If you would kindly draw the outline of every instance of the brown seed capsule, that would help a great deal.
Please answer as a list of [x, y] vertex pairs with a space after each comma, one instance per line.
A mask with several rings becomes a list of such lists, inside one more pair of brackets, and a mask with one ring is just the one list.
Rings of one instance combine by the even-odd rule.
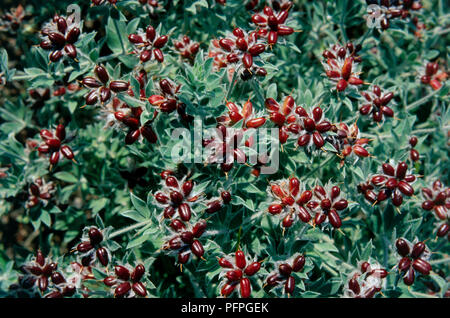
[[128, 282], [123, 282], [116, 288], [114, 293], [115, 297], [122, 297], [129, 292], [131, 288], [131, 284]]
[[107, 102], [111, 97], [111, 90], [109, 88], [105, 87], [101, 87], [100, 90], [100, 101], [103, 103]]
[[215, 200], [210, 202], [206, 205], [208, 206], [206, 210], [204, 211], [210, 214], [214, 213], [220, 210], [222, 206], [222, 202], [218, 200]]
[[306, 259], [305, 258], [303, 255], [298, 255], [294, 260], [292, 265], [292, 269], [294, 272], [298, 272], [302, 270], [305, 264]]
[[292, 294], [295, 288], [295, 278], [293, 276], [289, 276], [285, 283], [285, 292], [288, 294]]
[[103, 247], [97, 249], [96, 254], [97, 258], [99, 261], [103, 266], [107, 266], [109, 262], [109, 258], [107, 250]]
[[103, 239], [103, 234], [95, 227], [91, 227], [88, 233], [89, 238], [92, 245], [95, 245], [100, 243]]
[[194, 240], [190, 247], [192, 252], [199, 258], [203, 256], [204, 252], [203, 246], [200, 241], [196, 240]]
[[136, 130], [130, 130], [127, 134], [125, 138], [125, 143], [128, 145], [130, 145], [137, 141], [140, 135], [140, 130], [138, 129]]
[[57, 32], [50, 32], [48, 35], [49, 40], [55, 45], [61, 48], [63, 47], [65, 43], [65, 39], [64, 36]]
[[110, 89], [114, 92], [120, 92], [127, 91], [129, 86], [127, 82], [121, 81], [112, 81], [109, 86]]
[[350, 290], [351, 290], [356, 294], [354, 295], [359, 295], [361, 290], [360, 291], [360, 286], [356, 278], [352, 277], [354, 278], [350, 279], [348, 285]]
[[125, 267], [120, 265], [116, 265], [114, 268], [116, 276], [122, 280], [126, 281], [129, 280], [130, 276], [130, 274], [129, 270]]
[[430, 264], [426, 261], [419, 258], [417, 259], [415, 259], [412, 264], [412, 267], [419, 272], [424, 275], [429, 275], [432, 268]]
[[67, 42], [71, 44], [75, 43], [78, 39], [80, 34], [80, 29], [78, 27], [74, 27], [68, 32], [66, 38]]
[[73, 59], [75, 59], [77, 56], [77, 51], [76, 47], [72, 44], [68, 44], [66, 45], [65, 45], [64, 49], [67, 55], [68, 56]]
[[439, 237], [443, 237], [447, 235], [447, 233], [449, 233], [450, 228], [449, 224], [443, 223], [445, 224], [440, 225], [437, 232], [437, 236]]
[[[189, 221], [191, 217], [191, 210], [190, 206], [186, 203], [182, 203], [178, 208], [178, 213], [181, 219], [181, 220], [185, 221]], [[171, 196], [172, 198], [172, 195]]]
[[63, 275], [58, 272], [53, 272], [51, 276], [51, 279], [53, 283], [57, 285], [62, 283], [66, 282], [65, 277], [64, 279]]
[[284, 276], [288, 276], [290, 275], [292, 271], [292, 267], [288, 264], [286, 263], [282, 263], [284, 264], [280, 264], [278, 268], [280, 274]]
[[88, 76], [90, 77], [86, 77], [80, 82], [85, 86], [91, 88], [97, 88], [101, 86], [101, 83], [97, 81], [94, 77], [92, 77]]
[[167, 42], [168, 41], [168, 37], [164, 35], [165, 36], [162, 36], [156, 39], [154, 43], [153, 42], [154, 47], [160, 49], [158, 48], [162, 48]]
[[131, 279], [133, 282], [137, 282], [140, 281], [143, 276], [145, 272], [145, 268], [142, 264], [138, 264], [135, 268], [131, 274]]
[[77, 245], [77, 251], [81, 253], [85, 253], [91, 250], [93, 247], [90, 242], [82, 242]]
[[145, 124], [141, 129], [141, 133], [145, 139], [149, 142], [153, 144], [156, 143], [158, 138], [156, 134], [152, 128], [149, 124]]
[[86, 95], [85, 100], [86, 104], [89, 105], [93, 105], [97, 103], [98, 99], [98, 94], [96, 90], [92, 90]]
[[147, 294], [146, 288], [142, 282], [134, 282], [132, 286], [133, 291], [138, 295], [142, 297], [145, 297]]
[[261, 267], [261, 263], [259, 262], [252, 262], [252, 263], [248, 265], [244, 271], [244, 272], [247, 276], [251, 276], [258, 272], [259, 271]]
[[61, 50], [56, 50], [51, 53], [50, 52], [49, 58], [51, 62], [55, 62], [59, 61], [62, 57], [63, 55]]
[[426, 247], [424, 243], [422, 242], [417, 242], [413, 247], [411, 254], [411, 257], [416, 258], [420, 257], [425, 250]]
[[398, 238], [395, 244], [398, 252], [401, 256], [405, 257], [406, 256], [410, 253], [410, 249], [407, 242], [404, 239], [400, 238]]
[[108, 73], [104, 67], [99, 65], [95, 67], [95, 70], [94, 70], [97, 76], [100, 80], [102, 82], [105, 84], [109, 81], [109, 77]]
[[408, 257], [404, 257], [399, 261], [398, 268], [401, 272], [403, 272], [410, 268], [411, 263], [411, 259]]
[[334, 228], [338, 228], [341, 227], [342, 223], [340, 218], [337, 212], [333, 209], [331, 209], [328, 213], [328, 219], [330, 223]]

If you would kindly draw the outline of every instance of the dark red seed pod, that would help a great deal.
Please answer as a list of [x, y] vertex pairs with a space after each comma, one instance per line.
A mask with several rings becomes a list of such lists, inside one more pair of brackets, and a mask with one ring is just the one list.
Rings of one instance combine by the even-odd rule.
[[433, 209], [434, 205], [433, 201], [427, 200], [428, 201], [424, 201], [422, 204], [422, 208], [429, 211]]
[[66, 44], [64, 48], [64, 50], [69, 57], [73, 59], [75, 59], [77, 56], [77, 51], [76, 47], [72, 44]]
[[445, 223], [441, 225], [440, 225], [437, 231], [437, 235], [438, 237], [442, 237], [446, 236], [449, 232], [450, 228], [449, 224]]
[[158, 138], [156, 134], [152, 128], [151, 125], [147, 124], [142, 127], [141, 128], [141, 133], [142, 135], [148, 142], [153, 144], [156, 143]]
[[228, 260], [225, 258], [220, 258], [219, 261], [219, 265], [224, 268], [232, 268], [234, 267], [232, 263]]
[[104, 67], [102, 66], [97, 65], [94, 70], [98, 78], [101, 82], [105, 84], [109, 81], [109, 77], [108, 73]]
[[193, 188], [193, 186], [194, 186], [192, 181], [188, 180], [184, 182], [182, 186], [182, 189], [184, 196], [188, 196], [191, 192]]
[[384, 173], [390, 176], [394, 176], [395, 174], [395, 170], [391, 165], [387, 163], [383, 163], [382, 165], [382, 169]]
[[47, 289], [48, 285], [48, 278], [46, 276], [42, 276], [38, 278], [38, 288], [42, 291], [40, 292], [44, 292]]
[[333, 125], [329, 122], [327, 121], [323, 121], [318, 124], [317, 123], [316, 127], [315, 127], [318, 132], [323, 133], [328, 131], [331, 130], [332, 126]]
[[408, 196], [412, 196], [414, 194], [414, 190], [409, 183], [408, 183], [404, 181], [400, 181], [399, 183], [398, 181], [398, 188], [404, 195]]
[[131, 145], [132, 144], [138, 140], [140, 135], [140, 130], [138, 129], [136, 130], [130, 130], [127, 134], [125, 138], [125, 142], [127, 145]]
[[179, 253], [178, 256], [178, 261], [180, 264], [184, 264], [187, 263], [190, 257], [190, 253], [186, 252], [182, 252], [184, 253]]
[[181, 219], [182, 220], [186, 222], [190, 220], [191, 216], [191, 210], [190, 206], [186, 203], [182, 203], [178, 208], [178, 213]]
[[175, 177], [171, 176], [168, 176], [165, 181], [167, 182], [165, 182], [168, 187], [171, 187], [178, 188], [178, 181]]
[[321, 148], [325, 143], [324, 139], [318, 131], [315, 131], [313, 134], [313, 141], [317, 148]]
[[247, 276], [251, 276], [258, 272], [259, 271], [261, 267], [261, 263], [259, 262], [253, 262], [247, 266], [244, 272]]
[[350, 290], [351, 290], [356, 294], [354, 295], [359, 295], [361, 291], [360, 288], [360, 286], [356, 278], [353, 277], [353, 278], [349, 280], [348, 286]]
[[109, 86], [109, 87], [112, 91], [118, 93], [116, 92], [121, 92], [129, 90], [128, 89], [129, 85], [127, 82], [121, 81], [112, 81]]
[[146, 288], [142, 282], [134, 282], [132, 286], [132, 290], [138, 295], [142, 297], [145, 297], [147, 294]]
[[281, 213], [281, 212], [283, 208], [280, 204], [274, 204], [270, 205], [268, 209], [269, 213], [273, 214], [273, 215]]
[[113, 276], [109, 276], [105, 278], [104, 278], [103, 282], [106, 286], [111, 287], [115, 285], [116, 283], [116, 278]]
[[344, 199], [340, 199], [342, 200], [339, 200], [333, 204], [333, 208], [334, 208], [339, 211], [344, 209], [347, 208], [348, 204], [348, 201]]
[[180, 234], [180, 237], [183, 242], [187, 244], [191, 244], [193, 242], [194, 238], [194, 237], [193, 233], [189, 231], [185, 231]]
[[287, 277], [288, 276], [292, 273], [292, 268], [289, 264], [285, 263], [281, 264], [280, 264], [278, 268], [280, 274]]
[[426, 261], [422, 259], [418, 258], [419, 259], [415, 259], [412, 264], [412, 267], [423, 275], [429, 275], [432, 268], [430, 264]]
[[45, 50], [50, 50], [52, 48], [52, 44], [51, 41], [47, 40], [42, 41], [40, 43], [40, 47]]
[[152, 27], [151, 25], [146, 28], [146, 36], [149, 41], [153, 42], [156, 36], [156, 31], [153, 26]]
[[66, 40], [65, 40], [64, 36], [57, 32], [50, 32], [49, 34], [48, 32], [48, 37], [51, 42], [55, 45], [59, 47], [63, 47], [65, 43]]
[[134, 44], [142, 43], [143, 41], [142, 37], [136, 34], [130, 34], [128, 37], [129, 41]]
[[405, 162], [401, 162], [397, 165], [396, 176], [397, 178], [401, 180], [402, 179], [405, 177], [407, 170], [408, 166]]
[[154, 41], [153, 45], [154, 47], [159, 49], [160, 48], [164, 47], [164, 46], [167, 42], [168, 41], [168, 37], [165, 35], [163, 36], [161, 36]]
[[89, 105], [93, 105], [97, 103], [98, 99], [98, 95], [96, 90], [92, 90], [86, 95], [85, 100], [86, 104]]
[[242, 271], [238, 269], [239, 270], [231, 270], [226, 273], [226, 278], [227, 278], [229, 282], [234, 282], [239, 281], [242, 277]]
[[226, 283], [222, 288], [221, 291], [221, 295], [225, 297], [230, 295], [235, 289], [237, 285], [238, 284], [230, 284]]
[[154, 52], [154, 56], [157, 61], [161, 63], [164, 61], [164, 57], [163, 53], [160, 49], [156, 48], [153, 52]]
[[257, 56], [264, 52], [265, 50], [265, 45], [263, 44], [256, 44], [254, 45], [248, 49], [248, 52], [253, 56]]
[[51, 275], [51, 279], [53, 283], [57, 285], [62, 283], [66, 282], [66, 281], [64, 277], [61, 273], [57, 272], [53, 272]]
[[205, 220], [201, 220], [195, 224], [192, 231], [193, 235], [197, 238], [198, 238], [205, 232], [207, 225], [206, 221]]
[[242, 278], [240, 282], [240, 290], [241, 296], [242, 298], [246, 298], [250, 297], [251, 291], [251, 287], [250, 280], [247, 278]]
[[410, 268], [411, 263], [411, 259], [408, 257], [404, 257], [399, 261], [398, 268], [401, 272], [403, 272]]
[[235, 254], [235, 263], [238, 268], [243, 269], [246, 267], [246, 261], [245, 256], [242, 250], [237, 250]]
[[45, 262], [45, 258], [41, 250], [38, 250], [36, 254], [35, 260], [37, 264], [41, 265], [39, 266], [44, 266]]
[[229, 204], [231, 202], [232, 198], [231, 194], [229, 193], [231, 192], [226, 191], [222, 191], [221, 193], [221, 197], [223, 201], [225, 204]]
[[137, 282], [141, 280], [141, 279], [145, 273], [145, 268], [142, 264], [138, 264], [135, 268], [131, 274], [131, 279], [133, 282]]
[[51, 165], [56, 165], [58, 163], [60, 155], [60, 152], [58, 151], [56, 151], [51, 154], [50, 159], [49, 161]]
[[102, 247], [97, 249], [96, 254], [97, 258], [99, 261], [103, 266], [107, 266], [109, 262], [109, 258], [108, 253], [106, 249], [107, 248]]
[[200, 241], [196, 240], [194, 240], [190, 247], [193, 254], [200, 258], [202, 257], [204, 253], [204, 249], [203, 246]]
[[348, 84], [348, 82], [344, 79], [340, 79], [342, 80], [339, 80], [336, 86], [337, 91], [341, 92], [343, 91], [347, 88]]
[[48, 139], [45, 141], [48, 146], [52, 149], [55, 150], [55, 149], [59, 149], [61, 144], [61, 141], [59, 139], [55, 139], [56, 138], [52, 139]]
[[334, 228], [338, 228], [341, 227], [342, 224], [341, 221], [339, 214], [333, 209], [331, 209], [328, 213], [328, 219], [330, 223]]
[[249, 53], [245, 53], [242, 59], [243, 64], [245, 68], [250, 69], [252, 67], [253, 63], [253, 58], [251, 54]]
[[361, 271], [362, 273], [366, 273], [366, 272], [370, 271], [370, 264], [367, 262], [363, 262], [361, 265]]
[[395, 244], [398, 252], [401, 256], [405, 257], [406, 256], [410, 253], [410, 249], [408, 244], [404, 239], [400, 238], [398, 238]]
[[56, 50], [51, 53], [50, 52], [49, 58], [51, 62], [55, 62], [59, 61], [62, 57], [63, 55], [61, 50]]
[[172, 249], [173, 250], [177, 250], [181, 248], [182, 247], [182, 243], [179, 237], [175, 237], [175, 238], [170, 239], [167, 244], [168, 248]]
[[304, 256], [302, 255], [298, 255], [294, 260], [292, 265], [292, 269], [294, 272], [298, 272], [302, 270], [305, 264], [306, 260]]
[[32, 183], [31, 182], [29, 189], [30, 187], [30, 191], [33, 195], [38, 196], [40, 195], [40, 191], [38, 186], [36, 184]]
[[177, 219], [175, 219], [171, 221], [170, 226], [173, 229], [178, 232], [179, 231], [185, 228], [185, 226], [183, 222]]
[[426, 247], [424, 243], [422, 242], [417, 242], [413, 247], [411, 253], [411, 257], [415, 258], [419, 258], [425, 250]]
[[279, 277], [278, 274], [274, 274], [270, 275], [267, 279], [266, 282], [269, 287], [272, 287], [278, 284]]
[[394, 206], [398, 206], [397, 207], [401, 205], [403, 201], [403, 198], [401, 194], [397, 192], [395, 192], [392, 197], [392, 204], [393, 202]]
[[131, 289], [131, 284], [128, 282], [123, 282], [115, 289], [114, 294], [115, 297], [122, 297], [126, 295]]
[[76, 291], [76, 287], [73, 285], [69, 285], [65, 286], [62, 292], [62, 295], [66, 297], [70, 297], [74, 295]]
[[421, 82], [424, 84], [429, 84], [431, 80], [430, 76], [427, 76], [425, 75], [421, 77]]
[[311, 216], [306, 209], [302, 206], [300, 206], [298, 210], [298, 215], [302, 222], [307, 223], [310, 221], [311, 217]]
[[150, 50], [143, 50], [140, 54], [139, 58], [141, 62], [146, 62], [150, 60], [151, 59], [152, 51]]
[[91, 227], [88, 233], [89, 239], [90, 239], [90, 243], [93, 245], [99, 244], [103, 239], [103, 234], [95, 227]]
[[292, 294], [294, 292], [295, 286], [295, 278], [293, 276], [289, 276], [285, 283], [285, 292], [288, 294]]
[[46, 265], [43, 269], [43, 275], [48, 277], [51, 276], [52, 272], [57, 269], [57, 264], [55, 263], [50, 263]]
[[56, 127], [55, 133], [56, 137], [60, 140], [61, 140], [61, 141], [65, 139], [66, 135], [66, 133], [64, 125], [60, 124]]
[[216, 212], [220, 210], [222, 206], [222, 202], [218, 200], [215, 200], [208, 203], [207, 204], [207, 209], [205, 210], [206, 212], [211, 214]]
[[100, 101], [103, 103], [107, 102], [111, 97], [111, 91], [110, 89], [105, 87], [101, 87], [100, 90]]
[[89, 76], [84, 78], [83, 79], [81, 82], [84, 86], [91, 88], [97, 88], [101, 86], [101, 82], [100, 84], [94, 77]]
[[66, 38], [67, 42], [71, 44], [75, 43], [78, 39], [81, 32], [79, 28], [78, 27], [74, 27], [67, 33]]
[[372, 270], [370, 274], [380, 278], [385, 278], [388, 274], [388, 272], [384, 269], [374, 269], [376, 270]]
[[155, 198], [158, 202], [162, 204], [166, 204], [168, 202], [169, 198], [162, 193], [160, 192], [159, 192], [155, 194]]
[[317, 225], [319, 225], [323, 223], [326, 219], [326, 215], [323, 213], [316, 213], [315, 217], [314, 218], [314, 223]]
[[320, 205], [323, 210], [327, 210], [331, 208], [331, 201], [327, 198], [325, 199], [323, 199], [320, 203]]
[[129, 270], [125, 267], [120, 265], [116, 265], [114, 268], [116, 276], [122, 280], [126, 281], [129, 280], [130, 276], [130, 274]]

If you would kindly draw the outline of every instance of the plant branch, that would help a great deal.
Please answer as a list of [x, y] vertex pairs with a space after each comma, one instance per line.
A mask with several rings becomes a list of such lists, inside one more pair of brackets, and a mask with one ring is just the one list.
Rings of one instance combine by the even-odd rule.
[[129, 226], [116, 231], [111, 233], [108, 238], [111, 239], [118, 236], [128, 232], [132, 230], [136, 229], [151, 223], [151, 220], [147, 220]]

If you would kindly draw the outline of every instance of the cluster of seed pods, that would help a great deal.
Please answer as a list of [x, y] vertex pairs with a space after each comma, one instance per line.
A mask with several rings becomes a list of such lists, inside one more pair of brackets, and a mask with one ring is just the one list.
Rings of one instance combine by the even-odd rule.
[[177, 254], [177, 260], [182, 271], [182, 265], [187, 263], [190, 259], [191, 253], [199, 258], [203, 258], [204, 252], [203, 244], [199, 240], [206, 230], [207, 224], [205, 220], [200, 220], [192, 226], [190, 223], [186, 223], [179, 219], [176, 218], [171, 220], [170, 227], [174, 233], [165, 243], [163, 246], [163, 250], [169, 250], [172, 252]]
[[[324, 138], [326, 133], [332, 129], [333, 129], [333, 125], [323, 116], [323, 110], [318, 106], [313, 108], [310, 115], [303, 107], [300, 106], [296, 108], [295, 112], [299, 117], [299, 118], [294, 129], [292, 125], [287, 129], [291, 132], [298, 135], [297, 145], [301, 147], [306, 147], [310, 148], [314, 144], [316, 148], [320, 149], [324, 146], [325, 142]], [[299, 130], [297, 133], [297, 128]]]
[[57, 62], [65, 55], [75, 60], [77, 56], [77, 50], [74, 44], [78, 41], [81, 32], [80, 28], [80, 24], [75, 21], [75, 16], [73, 15], [66, 17], [55, 15], [51, 21], [45, 24], [41, 31], [43, 39], [40, 43], [40, 47], [51, 52], [49, 58], [51, 62]]
[[158, 191], [153, 195], [158, 205], [163, 208], [162, 217], [164, 219], [170, 219], [177, 213], [181, 220], [185, 222], [190, 221], [193, 209], [191, 208], [194, 203], [198, 203], [201, 198], [201, 194], [196, 192], [195, 185], [191, 180], [186, 180], [186, 176], [179, 180], [170, 170], [166, 170], [161, 174], [162, 182], [162, 189]]
[[51, 259], [45, 257], [41, 250], [38, 250], [35, 257], [31, 259], [31, 261], [23, 265], [21, 269], [25, 274], [23, 278], [26, 282], [27, 287], [30, 288], [36, 286], [42, 293], [46, 291], [48, 287], [49, 281], [52, 277], [54, 272], [56, 274], [57, 263], [51, 261]]
[[436, 217], [441, 223], [438, 225], [437, 234], [438, 237], [443, 237], [450, 233], [450, 228], [449, 222], [450, 200], [450, 188], [445, 188], [445, 187], [440, 180], [435, 180], [430, 188], [422, 188], [422, 193], [425, 200], [422, 204], [422, 208], [428, 211], [434, 211]]
[[134, 49], [132, 53], [138, 55], [141, 62], [148, 62], [152, 57], [161, 64], [164, 60], [164, 55], [161, 49], [165, 46], [168, 41], [168, 36], [158, 34], [156, 30], [153, 26], [149, 25], [145, 30], [138, 29], [136, 33], [130, 34], [128, 37], [129, 41], [134, 45]]
[[443, 71], [439, 72], [439, 64], [436, 62], [426, 62], [426, 64], [424, 68], [418, 71], [423, 74], [420, 79], [423, 84], [428, 85], [434, 90], [437, 90], [441, 88], [443, 84], [442, 83], [446, 81], [448, 75], [447, 73]]
[[369, 139], [360, 137], [360, 133], [356, 123], [349, 127], [344, 123], [340, 123], [337, 131], [335, 136], [328, 136], [327, 139], [335, 148], [341, 158], [341, 166], [343, 165], [346, 158], [354, 154], [358, 157], [364, 158], [370, 156], [369, 153], [365, 147], [368, 143]]
[[43, 129], [39, 132], [41, 137], [44, 142], [38, 148], [38, 152], [41, 154], [49, 154], [50, 167], [57, 165], [61, 156], [61, 154], [68, 159], [74, 161], [74, 154], [71, 148], [64, 144], [68, 141], [66, 138], [66, 130], [64, 125], [60, 124], [55, 129], [54, 133], [47, 129]]
[[249, 100], [244, 103], [243, 107], [239, 105], [230, 101], [226, 102], [226, 106], [228, 109], [228, 115], [223, 116], [218, 118], [218, 122], [224, 124], [228, 126], [232, 126], [241, 121], [242, 121], [242, 128], [258, 128], [265, 124], [266, 120], [267, 119], [254, 113], [254, 108], [252, 102]]
[[411, 147], [410, 152], [410, 159], [414, 162], [418, 161], [420, 160], [420, 156], [419, 152], [415, 149], [416, 144], [417, 146], [418, 138], [414, 136], [413, 136], [409, 139], [409, 143]]
[[220, 275], [220, 277], [225, 277], [221, 285], [221, 296], [226, 297], [230, 295], [235, 291], [239, 292], [242, 298], [248, 298], [251, 294], [251, 286], [250, 277], [254, 276], [261, 269], [261, 261], [249, 261], [242, 250], [238, 249], [234, 255], [235, 256], [229, 255], [218, 259], [219, 265], [225, 270]]
[[83, 266], [87, 266], [92, 264], [97, 259], [101, 265], [106, 266], [108, 265], [110, 258], [109, 252], [107, 248], [101, 245], [103, 241], [103, 234], [97, 227], [92, 227], [87, 231], [87, 235], [83, 235], [82, 242], [77, 245], [75, 249], [81, 256], [81, 262]]
[[288, 26], [284, 25], [289, 15], [289, 10], [291, 6], [286, 7], [278, 12], [276, 12], [269, 6], [265, 6], [263, 10], [259, 13], [253, 14], [251, 19], [258, 29], [257, 31], [259, 36], [267, 38], [267, 43], [271, 46], [276, 44], [279, 36], [286, 36], [294, 33], [294, 29]]
[[361, 268], [351, 274], [345, 289], [344, 294], [346, 297], [357, 298], [373, 298], [377, 293], [381, 291], [383, 284], [383, 279], [387, 277], [388, 272], [384, 269], [377, 263], [370, 264], [368, 261], [360, 263], [362, 264], [358, 267]]
[[390, 20], [398, 18], [405, 19], [410, 16], [410, 11], [416, 11], [421, 9], [422, 7], [420, 0], [366, 0], [366, 5], [378, 5], [382, 7], [377, 7], [377, 10], [373, 10], [369, 11], [369, 15], [373, 16], [375, 19], [379, 19], [381, 28], [384, 30], [388, 29], [390, 26]]
[[295, 279], [292, 273], [299, 272], [303, 269], [306, 261], [305, 257], [303, 255], [299, 255], [292, 259], [293, 260], [288, 260], [279, 264], [276, 272], [270, 273], [266, 280], [265, 286], [267, 286], [270, 288], [274, 288], [284, 286], [284, 292], [289, 295], [293, 294], [295, 287]]
[[391, 92], [383, 93], [380, 87], [376, 85], [373, 85], [371, 90], [361, 92], [361, 96], [363, 97], [363, 105], [361, 106], [359, 111], [361, 115], [372, 115], [373, 120], [378, 123], [382, 121], [384, 117], [388, 117], [392, 118], [394, 115], [394, 111], [388, 105], [393, 98], [395, 94]]
[[169, 79], [160, 79], [156, 84], [155, 94], [151, 95], [148, 99], [149, 103], [154, 106], [158, 107], [159, 110], [164, 113], [171, 113], [176, 110], [178, 114], [183, 120], [188, 122], [193, 120], [192, 116], [186, 113], [186, 105], [178, 100], [177, 94], [179, 93], [181, 86]]
[[[397, 207], [403, 203], [403, 196], [411, 197], [414, 193], [414, 189], [411, 185], [417, 178], [411, 174], [407, 174], [408, 170], [408, 165], [404, 162], [399, 162], [395, 169], [390, 163], [382, 163], [382, 173], [373, 176], [364, 184], [360, 184], [357, 189], [364, 194], [366, 199], [374, 205], [382, 202], [389, 198], [391, 198], [393, 204]], [[378, 194], [374, 191], [375, 189], [379, 190]]]
[[199, 50], [200, 46], [201, 45], [197, 42], [193, 41], [186, 35], [180, 37], [180, 39], [176, 40], [173, 41], [174, 48], [179, 52], [182, 58], [187, 59], [192, 61], [195, 57]]
[[324, 187], [318, 185], [313, 188], [314, 197], [321, 201], [312, 200], [309, 205], [311, 210], [315, 212], [314, 221], [314, 225], [319, 225], [327, 221], [336, 229], [341, 227], [342, 223], [341, 219], [338, 212], [347, 208], [348, 204], [347, 200], [342, 198], [340, 188], [337, 186], [333, 186], [329, 183]]
[[295, 177], [292, 177], [288, 180], [280, 180], [272, 183], [267, 189], [268, 196], [272, 198], [272, 201], [268, 208], [268, 212], [273, 215], [278, 215], [282, 218], [281, 226], [284, 228], [289, 228], [299, 219], [306, 224], [311, 220], [310, 205], [310, 201], [313, 196], [312, 190], [305, 190], [303, 185], [301, 185], [299, 179]]
[[36, 178], [29, 186], [28, 190], [29, 194], [28, 199], [26, 203], [26, 208], [31, 208], [39, 204], [41, 201], [45, 207], [52, 197], [52, 195], [56, 190], [55, 186], [53, 182], [47, 182], [42, 178]]
[[209, 200], [206, 204], [207, 208], [206, 208], [205, 212], [211, 214], [217, 212], [222, 209], [223, 205], [227, 205], [231, 202], [232, 198], [232, 197], [229, 191], [223, 190], [218, 192], [220, 192], [220, 197], [214, 197]]
[[257, 32], [253, 31], [248, 33], [239, 28], [235, 28], [231, 34], [224, 38], [220, 39], [218, 43], [223, 52], [226, 57], [226, 63], [231, 64], [242, 63], [245, 69], [251, 69], [253, 65], [253, 59], [258, 56], [265, 51], [266, 45], [262, 43], [258, 42], [259, 37]]
[[[15, 8], [10, 8], [12, 9], [1, 16], [0, 17], [0, 29], [8, 29], [12, 31], [16, 31], [20, 26], [26, 14], [25, 10], [21, 4], [20, 4]], [[1, 85], [1, 80], [0, 83]]]
[[327, 77], [332, 81], [336, 83], [336, 90], [339, 92], [345, 91], [349, 85], [352, 86], [357, 87], [365, 83], [359, 78], [361, 57], [355, 54], [360, 50], [360, 45], [355, 46], [351, 43], [347, 43], [344, 47], [338, 44], [333, 45], [330, 49], [324, 51], [322, 55], [326, 60], [322, 64], [324, 67]]
[[279, 140], [281, 144], [286, 143], [289, 137], [289, 133], [298, 134], [301, 130], [301, 126], [297, 122], [296, 105], [295, 101], [293, 97], [289, 95], [285, 97], [282, 105], [279, 104], [275, 99], [271, 98], [267, 98], [265, 101], [265, 105], [269, 112], [269, 118], [274, 124], [278, 126], [279, 130]]
[[419, 241], [414, 244], [403, 238], [399, 238], [395, 243], [397, 251], [401, 258], [398, 264], [398, 269], [402, 274], [404, 283], [409, 286], [413, 284], [415, 280], [416, 272], [426, 276], [430, 274], [432, 267], [428, 261], [431, 255], [430, 251], [429, 251], [424, 242]]
[[127, 92], [130, 84], [124, 81], [116, 80], [110, 81], [110, 77], [106, 68], [100, 65], [97, 65], [94, 70], [96, 77], [89, 76], [82, 79], [81, 84], [87, 88], [91, 89], [85, 98], [86, 105], [94, 105], [99, 102], [102, 104], [107, 103], [111, 98], [113, 93]]
[[116, 5], [117, 1], [118, 0], [91, 0], [91, 2], [93, 6], [97, 6], [109, 4], [112, 5]]
[[138, 265], [131, 269], [129, 265], [118, 265], [114, 266], [114, 276], [109, 276], [103, 279], [103, 283], [112, 289], [115, 297], [130, 297], [138, 296], [143, 297], [147, 296], [147, 291], [145, 285], [141, 281], [145, 273], [145, 268], [142, 264], [138, 264]]

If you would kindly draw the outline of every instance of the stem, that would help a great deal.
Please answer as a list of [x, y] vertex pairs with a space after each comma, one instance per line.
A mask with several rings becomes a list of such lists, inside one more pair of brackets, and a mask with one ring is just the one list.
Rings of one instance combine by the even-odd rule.
[[233, 74], [232, 81], [231, 79], [230, 85], [227, 92], [225, 100], [227, 101], [234, 87], [234, 84], [236, 80], [237, 72], [238, 70], [236, 69]]
[[151, 220], [147, 220], [129, 226], [116, 231], [111, 233], [108, 238], [111, 239], [129, 231], [139, 228], [148, 224], [151, 223]]
[[436, 90], [429, 94], [416, 101], [409, 105], [405, 106], [406, 111], [407, 110], [411, 110], [424, 103], [428, 101], [428, 99], [429, 99], [435, 95], [440, 92], [441, 89], [437, 90]]
[[304, 178], [307, 178], [317, 170], [321, 168], [334, 158], [334, 156], [331, 156], [324, 161], [315, 169], [311, 170], [308, 174], [304, 175]]
[[432, 265], [441, 264], [449, 263], [450, 262], [450, 258], [444, 258], [444, 259], [432, 261], [428, 262]]

